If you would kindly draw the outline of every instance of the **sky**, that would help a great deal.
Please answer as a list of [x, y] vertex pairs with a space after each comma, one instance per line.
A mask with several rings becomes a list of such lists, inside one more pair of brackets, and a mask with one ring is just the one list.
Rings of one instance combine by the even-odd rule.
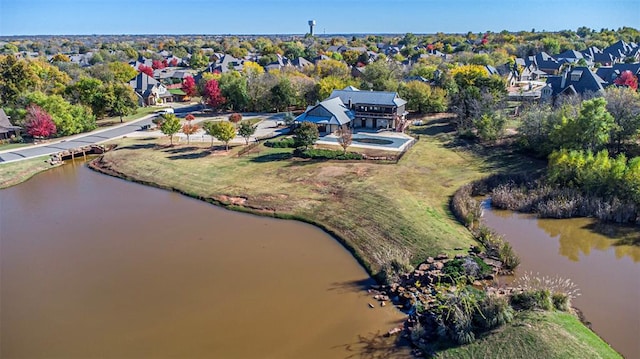
[[498, 32], [504, 30], [512, 31], [531, 30], [542, 31], [575, 30], [582, 25], [597, 30], [602, 28], [615, 29], [624, 26], [640, 28], [640, 0], [378, 0], [170, 0], [0, 0], [0, 36], [21, 35], [157, 34], [303, 34], [309, 31], [307, 20], [316, 19], [315, 34], [437, 33]]

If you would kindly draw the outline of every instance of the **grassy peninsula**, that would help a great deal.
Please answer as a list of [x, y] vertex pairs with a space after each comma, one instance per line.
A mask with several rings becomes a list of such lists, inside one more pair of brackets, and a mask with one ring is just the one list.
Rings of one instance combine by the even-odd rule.
[[16, 185], [25, 181], [37, 174], [43, 171], [56, 167], [58, 165], [52, 165], [48, 162], [49, 156], [42, 156], [35, 158], [22, 161], [0, 164], [0, 189]]
[[[117, 149], [107, 153], [93, 162], [94, 168], [106, 173], [141, 183], [176, 191], [237, 210], [310, 222], [335, 235], [373, 275], [409, 268], [428, 257], [443, 253], [453, 254], [465, 252], [474, 241], [469, 233], [453, 216], [449, 210], [450, 197], [460, 186], [479, 178], [503, 171], [529, 170], [539, 165], [500, 149], [482, 152], [475, 151], [465, 143], [457, 143], [446, 120], [432, 119], [423, 126], [413, 127], [412, 132], [421, 138], [397, 164], [389, 164], [366, 162], [314, 161], [291, 158], [292, 149], [270, 148], [259, 145], [254, 152], [238, 157], [237, 153], [242, 147], [235, 147], [228, 153], [210, 150], [206, 144], [195, 144], [170, 147], [166, 139], [124, 139], [119, 141]], [[436, 357], [449, 358], [504, 357], [517, 358], [532, 358], [543, 352], [545, 358], [587, 357], [592, 358], [621, 358], [607, 344], [570, 313], [551, 312], [520, 312], [514, 321], [490, 332], [472, 344], [439, 349]]]

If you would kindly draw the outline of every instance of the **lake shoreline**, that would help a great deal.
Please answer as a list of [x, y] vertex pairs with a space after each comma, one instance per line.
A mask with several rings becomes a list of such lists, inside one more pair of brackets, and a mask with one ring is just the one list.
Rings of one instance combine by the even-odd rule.
[[[358, 255], [358, 250], [351, 245], [335, 230], [317, 221], [313, 221], [308, 218], [290, 213], [281, 212], [276, 208], [270, 207], [246, 206], [246, 198], [241, 196], [229, 196], [223, 195], [208, 197], [204, 197], [173, 186], [162, 185], [153, 181], [142, 180], [114, 168], [107, 163], [101, 157], [90, 162], [88, 165], [91, 169], [104, 174], [133, 182], [179, 193], [223, 208], [235, 211], [249, 213], [257, 215], [285, 219], [292, 219], [311, 224], [324, 231], [346, 248], [365, 269], [378, 283], [391, 284], [387, 278], [382, 278], [378, 275], [374, 275], [370, 264], [362, 257]], [[589, 329], [575, 316], [575, 322], [579, 323], [595, 337], [601, 340], [594, 332]]]

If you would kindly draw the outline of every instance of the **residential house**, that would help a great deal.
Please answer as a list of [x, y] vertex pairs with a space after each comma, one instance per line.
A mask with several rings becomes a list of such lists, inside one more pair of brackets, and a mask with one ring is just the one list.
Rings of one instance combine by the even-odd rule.
[[603, 54], [610, 54], [613, 58], [613, 62], [625, 62], [626, 58], [630, 58], [634, 61], [640, 61], [640, 47], [635, 43], [628, 43], [622, 40], [617, 42], [602, 50]]
[[166, 102], [173, 102], [173, 97], [164, 84], [146, 74], [141, 72], [136, 77], [129, 81], [129, 85], [133, 88], [139, 99], [139, 106], [145, 106], [154, 105]]
[[559, 75], [549, 76], [545, 87], [541, 89], [541, 100], [551, 100], [560, 95], [579, 95], [602, 94], [606, 82], [595, 73], [586, 67], [577, 67]]
[[532, 64], [534, 65], [536, 69], [544, 72], [550, 75], [555, 75], [559, 73], [562, 63], [559, 62], [554, 58], [545, 52], [541, 52], [533, 56], [531, 56], [527, 59], [526, 64], [528, 66]]
[[610, 66], [604, 66], [596, 69], [596, 74], [606, 82], [605, 86], [609, 86], [613, 84], [616, 79], [625, 71], [629, 71], [637, 77], [640, 77], [640, 63], [617, 63]]
[[361, 91], [354, 87], [350, 86], [342, 90], [334, 90], [331, 94], [329, 98], [340, 98], [343, 104], [353, 111], [355, 116], [352, 127], [357, 128], [384, 129], [395, 129], [399, 124], [403, 122], [407, 113], [405, 110], [406, 101], [400, 98], [396, 92], [372, 91]]
[[231, 71], [231, 70], [242, 71], [243, 67], [244, 60], [236, 58], [228, 54], [224, 54], [216, 61], [212, 63], [208, 66], [206, 71], [210, 72], [225, 73]]
[[581, 59], [585, 59], [585, 61], [588, 61], [583, 55], [582, 53], [574, 50], [567, 50], [563, 52], [554, 56], [553, 56], [557, 61], [562, 62], [573, 63], [577, 63]]
[[323, 135], [332, 133], [338, 130], [339, 127], [344, 125], [351, 126], [351, 123], [355, 117], [353, 111], [343, 104], [339, 97], [335, 97], [323, 101], [314, 106], [309, 106], [305, 112], [296, 118], [296, 122], [311, 122], [317, 125], [319, 132]]
[[0, 109], [0, 139], [9, 139], [13, 136], [19, 136], [21, 128], [20, 126], [13, 126], [9, 120], [9, 115], [8, 117], [2, 108]]

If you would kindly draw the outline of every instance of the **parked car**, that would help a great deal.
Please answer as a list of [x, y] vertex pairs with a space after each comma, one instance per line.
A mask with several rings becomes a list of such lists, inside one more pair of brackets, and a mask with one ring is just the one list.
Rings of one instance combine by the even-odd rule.
[[175, 112], [173, 108], [164, 108], [166, 109], [162, 109], [156, 112], [157, 113], [161, 115], [166, 114], [174, 114]]

